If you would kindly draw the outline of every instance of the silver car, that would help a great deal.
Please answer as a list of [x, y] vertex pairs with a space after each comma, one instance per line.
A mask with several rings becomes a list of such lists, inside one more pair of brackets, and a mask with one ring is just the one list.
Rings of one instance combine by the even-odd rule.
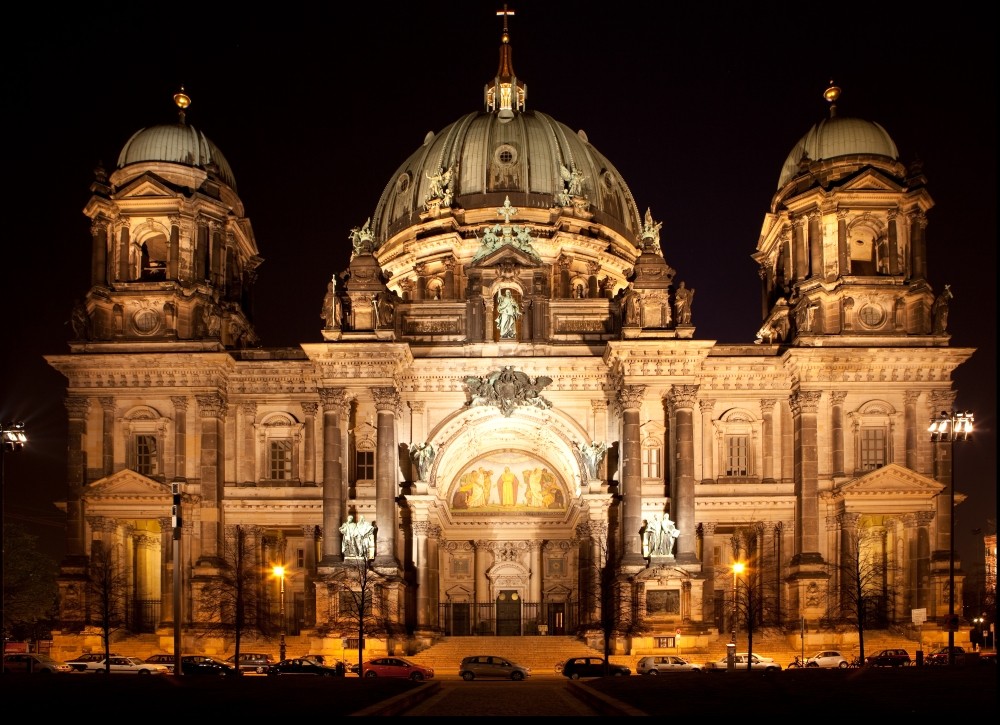
[[499, 678], [517, 681], [523, 680], [531, 675], [531, 669], [518, 664], [506, 658], [493, 655], [480, 655], [463, 658], [459, 668], [459, 674], [464, 680], [469, 681], [479, 678]]
[[702, 664], [693, 662], [676, 655], [652, 655], [643, 657], [637, 662], [636, 670], [639, 675], [656, 675], [669, 672], [701, 672], [705, 668]]
[[805, 666], [812, 668], [818, 667], [821, 668], [848, 668], [850, 664], [849, 660], [843, 656], [841, 652], [837, 651], [821, 651], [810, 657], [805, 660]]
[[[773, 672], [780, 671], [783, 667], [771, 657], [766, 657], [755, 654], [744, 653], [734, 653], [735, 671], [748, 670], [748, 660], [751, 670]], [[723, 657], [722, 659], [705, 663], [705, 667], [707, 671], [724, 671], [728, 669], [728, 657]]]

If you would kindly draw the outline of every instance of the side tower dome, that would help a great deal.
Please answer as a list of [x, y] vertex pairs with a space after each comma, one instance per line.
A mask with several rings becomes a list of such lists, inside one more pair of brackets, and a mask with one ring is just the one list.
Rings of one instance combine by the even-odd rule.
[[794, 146], [781, 169], [778, 186], [763, 226], [754, 258], [761, 267], [763, 321], [757, 342], [809, 345], [905, 345], [948, 344], [944, 329], [936, 329], [932, 318], [933, 294], [926, 280], [926, 212], [933, 206], [919, 165], [908, 168], [900, 161], [896, 145], [886, 130], [875, 122], [836, 115], [841, 89], [831, 83], [823, 95], [830, 106], [829, 117], [815, 124]]
[[74, 309], [71, 348], [76, 351], [139, 350], [208, 350], [256, 345], [258, 339], [251, 324], [251, 296], [256, 267], [261, 263], [252, 229], [236, 191], [234, 174], [223, 153], [201, 132], [186, 123], [185, 112], [192, 99], [181, 89], [173, 98], [179, 109], [178, 123], [147, 127], [137, 132], [123, 145], [116, 170], [109, 177], [99, 168], [84, 212], [93, 222], [91, 289]]

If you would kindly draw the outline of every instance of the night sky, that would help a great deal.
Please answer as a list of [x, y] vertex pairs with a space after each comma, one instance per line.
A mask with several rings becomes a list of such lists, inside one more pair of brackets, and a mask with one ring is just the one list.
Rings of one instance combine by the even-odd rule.
[[[267, 348], [322, 342], [320, 306], [330, 277], [346, 269], [351, 247], [347, 233], [370, 217], [387, 182], [427, 135], [482, 107], [484, 86], [498, 70], [502, 2], [335, 3], [320, 11], [294, 2], [255, 17], [246, 5], [158, 7], [148, 18], [131, 6], [122, 20], [90, 3], [85, 19], [56, 14], [19, 23], [2, 48], [8, 169], [4, 179], [5, 224], [1, 267], [4, 314], [0, 376], [0, 420], [24, 420], [31, 440], [25, 453], [5, 458], [5, 515], [44, 538], [44, 548], [57, 557], [63, 553], [62, 515], [53, 505], [65, 492], [64, 380], [42, 358], [67, 352], [71, 306], [89, 287], [90, 225], [82, 213], [98, 162], [113, 171], [123, 144], [140, 128], [177, 120], [171, 96], [183, 84], [193, 101], [186, 120], [218, 145], [231, 164], [263, 258], [255, 294], [256, 330]], [[967, 572], [981, 566], [981, 534], [996, 531], [996, 95], [995, 28], [966, 14], [960, 4], [941, 4], [925, 15], [908, 2], [826, 5], [811, 18], [800, 3], [702, 4], [704, 11], [651, 2], [577, 3], [525, 0], [509, 21], [515, 72], [528, 86], [527, 105], [579, 130], [619, 169], [643, 214], [648, 206], [661, 227], [664, 258], [696, 293], [692, 310], [697, 339], [751, 343], [760, 324], [759, 282], [752, 256], [783, 162], [798, 139], [829, 112], [821, 94], [831, 78], [843, 89], [837, 112], [879, 122], [894, 139], [904, 162], [921, 159], [936, 206], [929, 213], [929, 280], [936, 293], [949, 283], [953, 292], [949, 325], [953, 346], [978, 348], [955, 375], [959, 408], [974, 412], [978, 433], [956, 453], [957, 490], [970, 496], [959, 508], [955, 538]]]

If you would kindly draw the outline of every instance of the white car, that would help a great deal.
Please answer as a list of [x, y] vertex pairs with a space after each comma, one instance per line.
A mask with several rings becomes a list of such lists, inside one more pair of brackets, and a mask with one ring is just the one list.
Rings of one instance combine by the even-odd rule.
[[[750, 664], [749, 669], [756, 671], [776, 672], [782, 669], [781, 665], [772, 658], [761, 656], [756, 654], [740, 653], [735, 653], [734, 657], [735, 669], [736, 671], [748, 669], [748, 660]], [[728, 657], [724, 656], [722, 659], [706, 663], [705, 668], [709, 671], [724, 671], [728, 669]]]
[[653, 655], [642, 657], [637, 663], [636, 670], [638, 674], [655, 676], [661, 673], [674, 672], [701, 672], [705, 668], [702, 664], [693, 662], [676, 655]]
[[115, 674], [160, 675], [165, 675], [170, 673], [169, 667], [161, 664], [149, 663], [139, 657], [113, 656], [105, 660], [87, 663], [87, 672], [102, 674], [110, 673]]
[[821, 651], [810, 657], [805, 660], [805, 667], [834, 668], [848, 668], [850, 664], [849, 660], [843, 656], [841, 652], [837, 651]]

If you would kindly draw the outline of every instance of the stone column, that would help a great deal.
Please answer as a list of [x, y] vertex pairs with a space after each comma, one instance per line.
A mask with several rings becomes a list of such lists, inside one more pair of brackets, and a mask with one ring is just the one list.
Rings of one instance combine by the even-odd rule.
[[178, 280], [179, 276], [179, 262], [180, 252], [179, 247], [180, 225], [180, 217], [176, 215], [169, 216], [170, 229], [170, 233], [166, 274], [166, 279], [171, 280]]
[[698, 389], [698, 385], [679, 385], [672, 388], [672, 402], [674, 409], [677, 460], [676, 465], [677, 489], [676, 501], [671, 501], [671, 512], [677, 518], [676, 525], [680, 532], [677, 540], [675, 557], [678, 563], [697, 563], [695, 531], [694, 452], [693, 427], [693, 412]]
[[184, 396], [171, 396], [171, 402], [174, 408], [174, 435], [175, 441], [174, 454], [174, 468], [172, 480], [187, 481], [186, 454], [187, 443], [186, 439], [188, 398]]
[[910, 234], [911, 272], [909, 276], [913, 279], [918, 280], [924, 279], [926, 274], [926, 234], [927, 218], [923, 212], [910, 215]]
[[173, 571], [175, 564], [173, 556], [172, 522], [170, 517], [161, 517], [158, 519], [160, 526], [160, 611], [159, 626], [170, 625], [173, 621]]
[[224, 482], [224, 422], [226, 411], [226, 402], [218, 393], [197, 395], [198, 413], [201, 421], [200, 464], [201, 494], [201, 543], [203, 560], [218, 560], [222, 551], [222, 497]]
[[846, 391], [834, 391], [830, 392], [831, 413], [832, 473], [833, 477], [845, 477], [844, 454], [845, 449], [844, 434], [844, 421], [843, 406], [846, 396]]
[[300, 403], [304, 419], [304, 452], [301, 479], [304, 484], [313, 484], [317, 481], [316, 470], [316, 417], [320, 405], [314, 401]]
[[808, 276], [809, 267], [808, 250], [806, 242], [803, 238], [803, 229], [805, 220], [801, 217], [795, 217], [791, 219], [792, 231], [793, 265], [793, 273], [792, 280], [799, 281], [806, 279]]
[[917, 405], [920, 395], [920, 391], [909, 390], [904, 392], [904, 407], [905, 465], [912, 470], [918, 470], [918, 460], [919, 444], [918, 437], [922, 431], [917, 423]]
[[303, 596], [305, 625], [313, 628], [316, 624], [316, 606], [315, 585], [317, 578], [317, 552], [319, 527], [312, 525], [306, 525], [302, 527], [304, 547], [304, 591]]
[[400, 566], [396, 550], [397, 517], [396, 504], [397, 488], [397, 457], [395, 427], [395, 421], [400, 405], [400, 395], [394, 387], [377, 387], [371, 389], [377, 411], [376, 476], [376, 523], [378, 527], [376, 543], [375, 567], [398, 569]]
[[342, 416], [346, 417], [348, 409], [344, 388], [324, 388], [319, 390], [323, 412], [323, 459], [322, 463], [323, 499], [322, 527], [323, 533], [321, 566], [330, 566], [342, 560], [342, 536], [340, 532], [340, 526], [343, 520], [343, 505], [344, 499], [342, 454], [340, 421]]
[[417, 573], [416, 606], [417, 628], [423, 630], [429, 629], [431, 625], [430, 573], [432, 568], [431, 564], [428, 539], [433, 526], [427, 520], [413, 521], [414, 547], [414, 565]]
[[[102, 447], [101, 476], [110, 476], [114, 471], [114, 427], [115, 399], [111, 397], [102, 397], [98, 399], [102, 409]], [[134, 441], [129, 441], [125, 444], [127, 448], [134, 445]], [[128, 458], [128, 451], [126, 451], [126, 461]]]
[[107, 269], [108, 247], [108, 227], [107, 220], [104, 216], [100, 216], [91, 224], [92, 246], [91, 286], [103, 286], [107, 283], [108, 273]]
[[822, 557], [818, 552], [819, 536], [818, 449], [817, 411], [821, 393], [817, 391], [800, 391], [793, 394], [790, 403], [792, 410], [795, 442], [794, 451], [794, 488], [796, 497], [795, 508], [795, 549], [793, 562], [800, 564], [822, 562]]
[[621, 562], [624, 566], [645, 566], [640, 529], [642, 520], [640, 411], [645, 390], [645, 385], [626, 385], [619, 393], [617, 402], [619, 415], [623, 423], [622, 448], [622, 523], [621, 542], [623, 554]]
[[[255, 483], [259, 478], [255, 473], [255, 461], [257, 454], [255, 444], [255, 431], [257, 406], [256, 402], [242, 402], [239, 409], [240, 415], [239, 434], [237, 440], [240, 450], [238, 454], [238, 480], [248, 484]], [[266, 466], [266, 453], [265, 458], [261, 463]]]
[[445, 268], [444, 280], [442, 294], [442, 298], [449, 300], [456, 298], [455, 289], [456, 291], [455, 270], [455, 262], [454, 258], [448, 258], [443, 261]]
[[717, 476], [713, 462], [714, 441], [713, 430], [713, 415], [715, 400], [711, 399], [698, 400], [701, 414], [702, 432], [702, 482], [713, 482]]
[[774, 482], [774, 413], [775, 399], [762, 399], [760, 403], [762, 422], [762, 482]]
[[68, 494], [66, 507], [67, 521], [67, 535], [66, 552], [69, 558], [86, 556], [85, 524], [82, 494], [87, 481], [87, 456], [86, 452], [87, 430], [87, 419], [91, 405], [90, 399], [81, 397], [69, 397], [65, 401], [68, 418], [67, 453], [67, 474]]
[[[949, 442], [930, 442], [933, 458], [933, 478], [945, 487], [936, 498], [935, 522], [936, 534], [934, 545], [934, 559], [948, 561], [950, 557], [951, 543], [951, 520], [953, 513], [951, 505], [949, 488], [953, 485], [952, 476], [953, 468], [952, 464], [953, 444]], [[955, 391], [932, 391], [929, 396], [930, 412], [927, 419], [941, 411], [951, 411], [957, 395]], [[958, 557], [956, 551], [956, 571], [958, 571]]]
[[131, 281], [130, 256], [130, 238], [129, 219], [122, 217], [116, 219], [119, 230], [117, 281]]
[[711, 626], [715, 620], [709, 620], [709, 613], [714, 613], [715, 603], [715, 573], [714, 550], [714, 537], [717, 524], [713, 522], [702, 522], [700, 526], [702, 538], [702, 550], [701, 554], [703, 583], [702, 592], [702, 608], [704, 624]]
[[[490, 601], [490, 590], [487, 572], [491, 561], [490, 542], [482, 540], [477, 540], [473, 542], [475, 550], [474, 566], [475, 570], [475, 604], [487, 603]], [[478, 622], [479, 609], [477, 606], [473, 616], [473, 622]]]
[[529, 551], [530, 567], [529, 601], [537, 605], [540, 611], [542, 596], [543, 573], [542, 550], [543, 544], [541, 541], [533, 540], [527, 542]]
[[823, 254], [821, 216], [819, 212], [814, 210], [807, 213], [807, 228], [809, 260], [809, 277], [815, 277], [823, 274]]
[[[839, 276], [851, 275], [850, 255], [849, 242], [847, 230], [847, 211], [843, 209], [839, 209], [836, 214], [837, 220], [838, 258]], [[833, 279], [829, 279], [826, 281], [833, 281]]]

